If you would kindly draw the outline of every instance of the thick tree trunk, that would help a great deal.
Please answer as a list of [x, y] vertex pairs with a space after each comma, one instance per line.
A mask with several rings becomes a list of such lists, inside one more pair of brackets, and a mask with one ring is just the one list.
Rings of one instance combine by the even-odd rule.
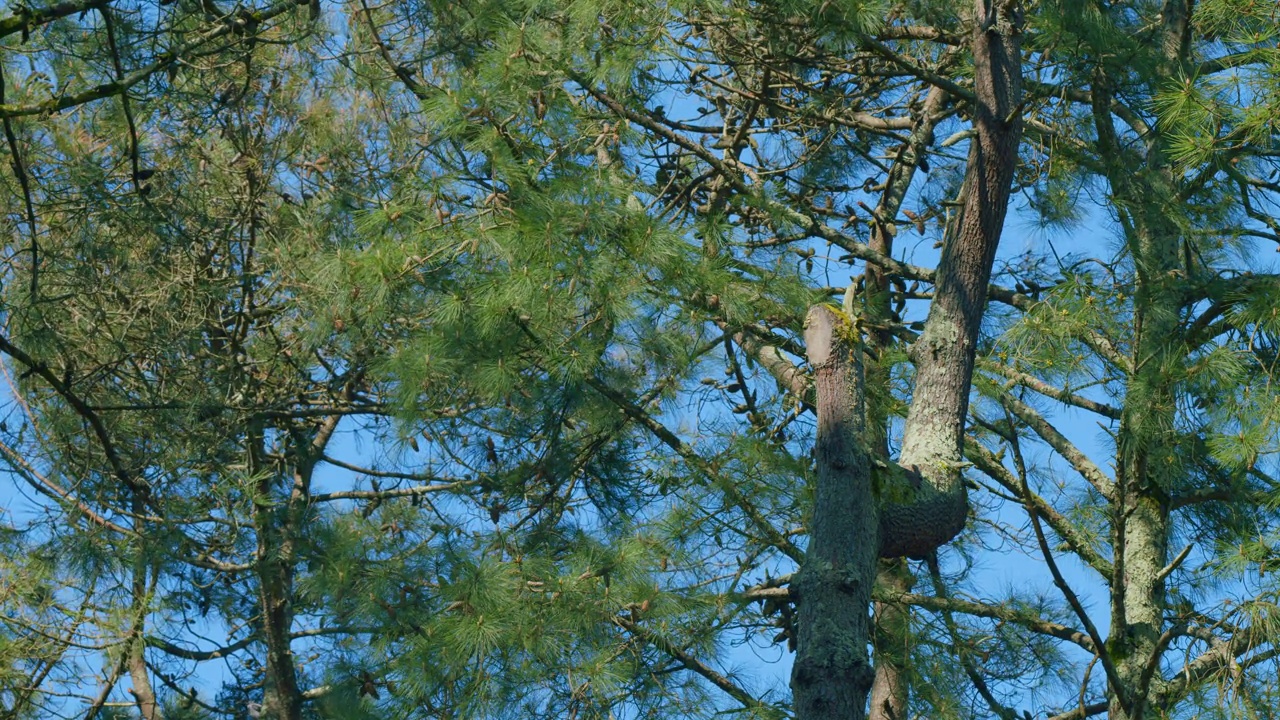
[[873, 675], [866, 653], [869, 637], [868, 607], [875, 573], [878, 525], [871, 484], [871, 469], [864, 450], [865, 402], [860, 338], [848, 318], [824, 305], [810, 309], [805, 330], [808, 358], [814, 369], [818, 420], [816, 448], [817, 480], [807, 556], [791, 588], [798, 599], [796, 632], [797, 652], [791, 680], [797, 717], [806, 720], [862, 720]]
[[293, 615], [292, 603], [295, 554], [291, 503], [283, 502], [275, 485], [279, 476], [267, 471], [262, 460], [263, 435], [260, 428], [252, 428], [250, 434], [250, 471], [263, 477], [258, 486], [260, 500], [256, 509], [255, 526], [257, 534], [256, 558], [261, 612], [261, 634], [266, 648], [264, 688], [261, 716], [262, 720], [302, 720], [302, 697], [298, 683], [296, 666], [291, 647]]
[[953, 538], [963, 527], [968, 507], [958, 468], [978, 334], [994, 257], [1005, 217], [1020, 136], [1019, 102], [1021, 93], [1020, 10], [1017, 2], [996, 2], [990, 7], [978, 0], [972, 46], [975, 59], [975, 139], [971, 142], [964, 203], [944, 249], [936, 277], [935, 296], [923, 334], [914, 349], [917, 376], [900, 464], [917, 468], [926, 482], [910, 489], [905, 503], [884, 503], [873, 492], [865, 442], [865, 391], [859, 333], [849, 319], [822, 305], [810, 309], [805, 336], [809, 360], [814, 368], [818, 418], [816, 453], [818, 476], [808, 553], [792, 587], [797, 599], [797, 654], [791, 682], [799, 720], [862, 720], [874, 675], [865, 652], [869, 640], [867, 611], [877, 556], [922, 556]]
[[[869, 720], [907, 720], [908, 685], [906, 675], [909, 659], [910, 607], [896, 603], [875, 602], [873, 610], [875, 665], [875, 679], [871, 690]], [[904, 560], [880, 560], [876, 584], [900, 593], [911, 592], [915, 579]]]
[[899, 463], [918, 470], [924, 481], [906, 502], [886, 503], [881, 512], [881, 554], [885, 557], [921, 557], [951, 539], [962, 529], [967, 513], [967, 500], [958, 467], [978, 336], [995, 255], [1007, 210], [1021, 132], [1021, 11], [1018, 2], [976, 1], [977, 26], [972, 36], [976, 102], [973, 109], [976, 137], [971, 141], [963, 197], [958, 217], [944, 244], [936, 276], [935, 294], [924, 330], [911, 352], [917, 372]]
[[[262, 630], [266, 651], [264, 698], [261, 716], [264, 720], [301, 720], [302, 696], [298, 686], [296, 668], [291, 646], [293, 572], [290, 561], [271, 557], [274, 553], [288, 551], [287, 547], [270, 541], [280, 538], [263, 539], [260, 533], [259, 548], [259, 564], [260, 599], [262, 611]], [[271, 514], [266, 509], [262, 514]]]
[[[1108, 643], [1122, 687], [1112, 688], [1111, 717], [1120, 720], [1135, 720], [1143, 716], [1153, 657], [1160, 651], [1159, 640], [1164, 628], [1165, 586], [1162, 571], [1168, 561], [1168, 540], [1171, 527], [1168, 490], [1162, 475], [1175, 448], [1176, 406], [1172, 384], [1170, 355], [1179, 351], [1179, 271], [1181, 236], [1177, 228], [1152, 207], [1144, 216], [1132, 215], [1129, 242], [1137, 267], [1133, 317], [1136, 334], [1131, 358], [1133, 369], [1127, 383], [1125, 405], [1118, 434], [1119, 468], [1117, 476], [1118, 503], [1113, 510], [1113, 546], [1116, 550], [1111, 629]], [[1114, 178], [1135, 203], [1151, 204], [1154, 198], [1174, 197], [1168, 177], [1157, 171], [1148, 183]]]
[[[1107, 165], [1108, 180], [1126, 215], [1126, 241], [1135, 265], [1132, 362], [1118, 436], [1117, 506], [1113, 509], [1113, 546], [1116, 558], [1112, 589], [1112, 620], [1107, 646], [1115, 665], [1120, 687], [1110, 687], [1109, 716], [1115, 720], [1137, 720], [1147, 715], [1147, 699], [1158, 664], [1166, 601], [1164, 576], [1171, 525], [1168, 488], [1162, 475], [1174, 450], [1177, 408], [1170, 369], [1181, 349], [1180, 307], [1183, 277], [1194, 274], [1195, 268], [1183, 266], [1183, 233], [1166, 211], [1177, 195], [1177, 180], [1167, 157], [1167, 139], [1158, 132], [1149, 137], [1145, 155], [1132, 164], [1146, 164], [1140, 172], [1125, 164], [1126, 155], [1111, 126], [1110, 101], [1106, 78], [1102, 74], [1092, 90], [1101, 156], [1112, 159]], [[1161, 15], [1161, 62], [1157, 69], [1157, 83], [1178, 75], [1187, 63], [1193, 5], [1192, 0], [1165, 0]]]
[[[896, 341], [884, 325], [895, 320], [891, 312], [889, 276], [875, 264], [868, 264], [865, 275], [865, 300], [863, 310], [872, 327], [866, 338], [867, 355], [866, 380], [868, 399], [866, 438], [868, 454], [885, 463], [892, 462], [889, 446], [889, 420], [887, 412], [890, 368], [879, 361]], [[908, 635], [910, 622], [910, 608], [897, 604], [876, 602], [873, 611], [873, 654], [875, 673], [868, 715], [869, 720], [905, 720], [908, 697], [906, 670], [909, 660]], [[898, 217], [908, 190], [926, 152], [933, 142], [935, 127], [943, 116], [948, 94], [935, 86], [929, 92], [921, 107], [908, 142], [896, 157], [875, 214], [878, 221], [873, 225], [868, 244], [885, 257], [893, 257], [893, 242], [897, 229], [892, 220]], [[880, 560], [876, 583], [904, 592], [909, 591], [915, 580], [902, 559]]]

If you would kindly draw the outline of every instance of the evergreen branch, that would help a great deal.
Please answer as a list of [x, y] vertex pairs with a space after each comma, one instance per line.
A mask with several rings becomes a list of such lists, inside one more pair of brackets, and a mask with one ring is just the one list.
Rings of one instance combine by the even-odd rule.
[[1094, 640], [1086, 633], [1062, 624], [1044, 619], [1031, 612], [1002, 604], [977, 602], [942, 595], [928, 596], [913, 593], [890, 591], [878, 586], [873, 591], [873, 599], [880, 602], [899, 603], [941, 613], [959, 612], [968, 615], [993, 619], [1018, 625], [1036, 633], [1070, 642], [1091, 653], [1097, 652]]
[[863, 37], [860, 43], [862, 47], [888, 60], [911, 75], [935, 87], [941, 88], [953, 96], [971, 103], [978, 101], [973, 90], [964, 87], [929, 69], [917, 65], [909, 59], [895, 52], [886, 46], [868, 37]]
[[214, 559], [207, 552], [198, 556], [185, 559], [184, 561], [197, 567], [227, 573], [235, 573], [244, 572], [252, 569], [254, 564], [248, 563], [231, 563]]
[[1004, 395], [999, 400], [1020, 420], [1065, 460], [1107, 500], [1112, 501], [1116, 500], [1116, 488], [1112, 480], [1078, 448], [1041, 415], [1029, 406], [1010, 395]]
[[1079, 720], [1106, 712], [1109, 708], [1109, 703], [1105, 701], [1101, 701], [1082, 706], [1078, 706], [1069, 711], [1050, 716], [1045, 720]]
[[114, 476], [124, 484], [130, 491], [138, 494], [146, 505], [163, 515], [151, 496], [149, 487], [144, 480], [137, 478], [125, 465], [103, 420], [85, 401], [72, 391], [68, 382], [64, 382], [46, 363], [37, 360], [13, 344], [7, 336], [0, 335], [0, 351], [26, 367], [28, 371], [41, 377], [68, 405], [79, 416], [89, 425], [105, 456]]
[[193, 687], [189, 689], [183, 688], [179, 685], [177, 679], [152, 663], [148, 662], [147, 667], [155, 676], [159, 678], [161, 683], [175, 693], [179, 705], [185, 708], [193, 705], [215, 714], [220, 712], [218, 708], [199, 699], [198, 694]]
[[1193, 548], [1193, 544], [1188, 544], [1181, 550], [1177, 556], [1160, 570], [1156, 575], [1156, 582], [1161, 582], [1180, 566], [1185, 560]]
[[[129, 159], [131, 166], [131, 176], [135, 192], [144, 197], [139, 160], [139, 146], [137, 129], [131, 105], [127, 91], [122, 91], [119, 95], [129, 137]], [[121, 81], [125, 75], [117, 43], [113, 13], [107, 5], [98, 9], [106, 31], [108, 47], [116, 82]]]
[[73, 645], [73, 639], [79, 631], [88, 614], [85, 610], [89, 598], [85, 598], [84, 602], [78, 612], [74, 613], [74, 619], [65, 632], [65, 637], [56, 638], [55, 642], [60, 646], [56, 653], [57, 657], [46, 660], [42, 658], [37, 661], [38, 671], [32, 674], [30, 681], [25, 686], [13, 692], [14, 699], [5, 720], [21, 717], [20, 712], [31, 700], [39, 690], [40, 686], [56, 667], [58, 662], [65, 653], [67, 648]]
[[173, 65], [181, 58], [217, 39], [232, 34], [245, 32], [249, 27], [275, 18], [297, 7], [297, 3], [292, 0], [283, 0], [257, 11], [244, 10], [227, 19], [218, 26], [201, 34], [194, 39], [164, 54], [160, 58], [114, 82], [101, 84], [75, 94], [24, 105], [7, 104], [0, 102], [0, 118], [12, 118], [34, 115], [46, 115], [123, 93], [159, 72]]
[[[749, 168], [735, 160], [718, 158], [705, 147], [686, 138], [649, 115], [631, 110], [607, 93], [597, 88], [576, 72], [569, 71], [567, 76], [617, 115], [645, 128], [703, 160], [741, 192], [753, 198], [757, 194], [735, 174], [731, 165], [749, 172]], [[828, 241], [844, 250], [852, 257], [873, 263], [903, 278], [934, 282], [935, 271], [901, 262], [780, 201], [757, 197], [771, 209], [799, 225], [812, 236]], [[1031, 298], [1009, 289], [991, 284], [988, 288], [989, 298], [1026, 309], [1034, 303]]]
[[1271, 635], [1266, 630], [1254, 625], [1239, 630], [1227, 641], [1208, 635], [1210, 648], [1189, 662], [1171, 678], [1166, 678], [1150, 703], [1151, 707], [1161, 709], [1171, 707], [1203, 682], [1211, 678], [1224, 668], [1235, 666], [1244, 669], [1280, 657], [1280, 647], [1273, 647], [1242, 660], [1240, 658], [1260, 645], [1271, 642]]
[[733, 340], [772, 375], [781, 387], [793, 394], [807, 408], [811, 407], [812, 386], [811, 377], [796, 364], [786, 357], [777, 346], [760, 341], [754, 335], [744, 331], [736, 333], [732, 336]]
[[1229, 53], [1216, 58], [1202, 61], [1193, 72], [1195, 77], [1201, 77], [1215, 74], [1227, 70], [1236, 69], [1251, 65], [1267, 65], [1274, 61], [1275, 55], [1275, 49], [1250, 48], [1239, 52]]
[[[1096, 330], [1089, 329], [1083, 334], [1074, 336], [1109, 363], [1128, 372], [1132, 371], [1132, 364], [1129, 358], [1119, 351], [1114, 342]], [[988, 299], [1000, 302], [1025, 312], [1029, 312], [1041, 301], [1024, 294], [992, 284], [988, 289]], [[922, 279], [932, 282], [931, 273], [930, 276]]]
[[1185, 491], [1172, 494], [1170, 498], [1170, 511], [1207, 502], [1219, 502], [1236, 503], [1240, 502], [1259, 503], [1266, 503], [1270, 498], [1269, 493], [1248, 491], [1232, 486], [1217, 486], [1213, 487], [1198, 487]]
[[804, 559], [804, 553], [791, 540], [774, 528], [733, 482], [723, 477], [689, 446], [664, 425], [647, 412], [630, 401], [626, 397], [594, 378], [588, 378], [587, 384], [616, 405], [630, 418], [649, 430], [652, 434], [674, 451], [691, 466], [699, 471], [728, 496], [731, 501], [744, 512], [752, 522], [765, 536], [770, 544], [776, 547], [790, 558], [798, 563]]
[[883, 41], [906, 40], [926, 40], [954, 46], [960, 46], [966, 43], [962, 36], [935, 27], [924, 25], [891, 25], [877, 31], [874, 36], [874, 40]]
[[[877, 583], [873, 588], [872, 599], [877, 602], [901, 604], [941, 613], [957, 612], [971, 616], [987, 618], [1018, 625], [1036, 633], [1072, 643], [1091, 653], [1096, 653], [1096, 648], [1092, 639], [1088, 634], [1079, 630], [1041, 617], [1033, 612], [997, 602], [979, 602], [961, 599], [945, 595], [925, 595], [897, 590]], [[789, 585], [793, 578], [788, 574], [743, 590], [740, 596], [746, 602], [764, 600], [789, 601], [793, 599]]]
[[1133, 707], [1132, 701], [1128, 699], [1125, 687], [1121, 682], [1113, 660], [1110, 653], [1092, 621], [1085, 610], [1078, 597], [1063, 577], [1045, 537], [1037, 511], [1030, 502], [1025, 505], [1031, 518], [1032, 524], [1040, 549], [1056, 585], [1085, 627], [1095, 646], [1097, 655], [1102, 663], [1110, 684], [1123, 706], [1127, 708]]
[[749, 710], [762, 710], [770, 707], [757, 699], [726, 677], [659, 634], [642, 627], [638, 624], [620, 616], [615, 616], [613, 622], [634, 636], [650, 644], [679, 661], [685, 668], [699, 675], [736, 700]]
[[736, 171], [750, 173], [750, 168], [738, 161], [727, 157], [718, 157], [706, 147], [689, 139], [673, 130], [649, 112], [642, 113], [629, 108], [610, 94], [598, 88], [584, 76], [574, 70], [567, 70], [565, 76], [615, 114], [651, 131], [669, 142], [698, 157], [709, 165], [735, 189], [747, 196], [755, 196], [757, 193], [743, 181]]
[[[992, 693], [986, 681], [974, 665], [968, 645], [961, 642], [958, 628], [951, 611], [945, 609], [941, 611], [944, 624], [955, 648], [963, 670], [996, 717], [1006, 720], [1016, 720], [1016, 715], [1012, 709], [1003, 705]], [[935, 551], [926, 559], [936, 596], [941, 599], [947, 599], [946, 588], [939, 569]]]
[[[886, 136], [898, 141], [903, 139], [892, 132], [896, 130], [911, 129], [914, 120], [909, 116], [893, 117], [882, 117], [866, 111], [833, 112], [828, 106], [816, 111], [811, 107], [789, 105], [776, 97], [734, 86], [705, 75], [701, 78], [711, 86], [751, 102], [763, 104], [794, 118], [829, 123]], [[706, 134], [721, 134], [724, 130], [713, 128], [694, 128], [663, 117], [662, 121], [671, 128], [696, 131]], [[788, 82], [798, 87], [805, 87], [805, 80], [774, 66], [764, 65], [766, 69], [777, 72]], [[742, 142], [742, 138], [738, 138], [729, 145], [737, 148]], [[745, 123], [738, 128], [740, 134], [749, 126]]]
[[1031, 492], [1025, 494], [1014, 476], [991, 451], [969, 437], [965, 444], [965, 457], [973, 462], [977, 468], [1016, 496], [1021, 501], [1029, 500], [1058, 537], [1069, 546], [1071, 550], [1104, 578], [1113, 578], [1114, 568], [1111, 562], [1099, 554], [1087, 538], [1082, 535], [1067, 518], [1062, 515], [1046, 500], [1037, 493]]
[[121, 657], [113, 667], [111, 672], [100, 689], [99, 693], [89, 704], [89, 708], [85, 715], [83, 720], [94, 720], [105, 706], [110, 695], [124, 670], [127, 654], [122, 653]]
[[435, 481], [439, 476], [433, 473], [407, 473], [378, 470], [364, 467], [342, 461], [324, 454], [320, 459], [327, 463], [346, 470], [367, 476], [374, 477], [415, 481]]
[[[812, 236], [829, 242], [845, 251], [853, 258], [872, 263], [901, 278], [931, 283], [935, 282], [936, 271], [899, 261], [810, 216], [801, 213], [790, 206], [777, 201], [767, 200], [770, 209], [784, 214]], [[1038, 301], [1027, 295], [990, 282], [987, 289], [988, 299], [1000, 302], [1024, 311], [1030, 310]], [[1109, 348], [1108, 360], [1114, 352], [1116, 359], [1112, 361], [1123, 367], [1124, 360], [1105, 339], [1099, 336], [1091, 341], [1101, 348], [1100, 353]]]
[[479, 485], [481, 481], [474, 480], [470, 481], [461, 481], [383, 490], [359, 491], [340, 491], [310, 496], [309, 501], [316, 503], [343, 500], [381, 500], [405, 497], [416, 497], [432, 493], [445, 492], [462, 488]]
[[[178, 646], [163, 638], [152, 636], [145, 636], [146, 645], [173, 657], [199, 662], [224, 658], [242, 650], [261, 639], [257, 634], [252, 634], [228, 645], [210, 650], [192, 650]], [[350, 634], [350, 635], [379, 633], [382, 629], [374, 627], [360, 627], [332, 626], [332, 627], [301, 630], [290, 633], [290, 638], [294, 640], [311, 637]]]
[[1109, 649], [1074, 591], [1064, 578], [1054, 558], [1041, 524], [1035, 503], [1030, 501], [1031, 493], [1027, 477], [1025, 464], [1016, 433], [1010, 439], [1010, 444], [1017, 467], [1021, 493], [1042, 555], [1057, 587], [1085, 628], [1094, 645], [1097, 658], [1101, 661], [1110, 686], [1124, 708], [1129, 709], [1133, 707], [1133, 701], [1127, 697], [1128, 693], [1122, 683]]
[[[1125, 371], [1132, 371], [1132, 362], [1115, 345], [1110, 339], [1093, 329], [1089, 329], [1085, 334], [1073, 336], [1108, 362]], [[1008, 305], [1024, 312], [1030, 312], [1040, 301], [1021, 293], [993, 285], [988, 287], [988, 298]], [[932, 277], [924, 278], [932, 283]]]
[[998, 373], [1013, 382], [1045, 396], [1076, 407], [1096, 413], [1108, 418], [1118, 420], [1121, 415], [1121, 410], [1105, 403], [1099, 402], [1077, 394], [1066, 388], [1060, 388], [1049, 384], [1032, 375], [1005, 364], [983, 359], [978, 362], [983, 369]]
[[1185, 622], [1174, 625], [1166, 630], [1158, 637], [1149, 657], [1143, 666], [1138, 679], [1138, 686], [1133, 694], [1135, 698], [1135, 705], [1131, 712], [1131, 717], [1142, 718], [1144, 709], [1149, 700], [1149, 693], [1152, 682], [1159, 668], [1161, 658], [1171, 642], [1177, 638], [1186, 634], [1187, 625]]
[[305, 700], [313, 700], [321, 698], [331, 693], [334, 689], [333, 685], [322, 685], [304, 690], [300, 693], [301, 698]]
[[[3, 129], [11, 157], [11, 167], [20, 187], [24, 203], [25, 217], [29, 227], [32, 259], [30, 285], [30, 295], [33, 302], [38, 298], [39, 252], [38, 231], [28, 175], [23, 162], [17, 138], [12, 126], [12, 119], [6, 116], [3, 119]], [[3, 62], [0, 62], [0, 107], [4, 106], [7, 80], [4, 74]]]
[[[1029, 77], [1024, 80], [1029, 97], [1034, 97], [1067, 100], [1095, 108], [1093, 91], [1044, 82]], [[1122, 120], [1141, 137], [1148, 137], [1152, 131], [1150, 126], [1136, 113], [1113, 97], [1108, 97], [1107, 109]]]
[[112, 522], [88, 506], [84, 502], [40, 472], [7, 443], [0, 441], [0, 452], [10, 464], [17, 475], [21, 477], [37, 492], [57, 502], [72, 507], [95, 524], [126, 536], [135, 535], [134, 531]]
[[32, 29], [58, 19], [109, 5], [113, 0], [88, 0], [77, 2], [69, 1], [34, 9], [21, 4], [16, 5], [12, 15], [0, 21], [0, 38], [22, 32], [24, 41]]
[[372, 12], [365, 0], [360, 1], [371, 36], [381, 55], [394, 74], [418, 100], [426, 101], [430, 98], [426, 90], [417, 80], [409, 68], [393, 59], [391, 47], [382, 39], [377, 27], [373, 20]]

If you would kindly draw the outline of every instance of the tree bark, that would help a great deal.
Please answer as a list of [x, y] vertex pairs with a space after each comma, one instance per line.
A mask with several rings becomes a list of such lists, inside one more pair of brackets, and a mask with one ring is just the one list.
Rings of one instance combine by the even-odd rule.
[[1020, 137], [1021, 58], [1020, 53], [1021, 12], [1018, 2], [976, 0], [976, 20], [972, 40], [975, 69], [974, 139], [970, 147], [963, 205], [940, 258], [933, 303], [924, 330], [912, 354], [918, 370], [900, 464], [918, 469], [925, 482], [911, 488], [905, 502], [885, 503], [873, 489], [867, 451], [865, 393], [859, 332], [849, 319], [822, 305], [810, 309], [804, 337], [810, 362], [814, 369], [818, 423], [816, 447], [817, 481], [808, 552], [792, 588], [797, 598], [797, 653], [792, 679], [796, 716], [801, 720], [863, 720], [874, 675], [866, 654], [869, 638], [867, 613], [877, 557], [923, 556], [957, 535], [967, 516], [967, 502], [958, 468], [978, 334], [994, 257], [1005, 218]]
[[[127, 665], [132, 685], [131, 691], [140, 714], [143, 720], [161, 720], [163, 716], [148, 674], [145, 658], [145, 620], [149, 605], [148, 570], [141, 539], [139, 540], [134, 561], [132, 592], [135, 613], [129, 641]], [[145, 509], [139, 497], [134, 493], [134, 512], [141, 516]]]
[[293, 612], [292, 604], [295, 554], [292, 504], [284, 501], [275, 487], [278, 476], [270, 471], [264, 472], [265, 463], [261, 462], [263, 435], [261, 428], [255, 427], [250, 430], [250, 471], [263, 477], [259, 484], [255, 521], [257, 536], [256, 558], [261, 612], [261, 632], [266, 648], [264, 694], [260, 715], [263, 720], [302, 720], [302, 700], [291, 643]]
[[[868, 716], [870, 720], [905, 720], [908, 697], [906, 674], [910, 648], [907, 642], [911, 613], [910, 608], [901, 604], [876, 602], [873, 609], [873, 656], [875, 673]], [[935, 127], [942, 117], [948, 94], [940, 88], [934, 87], [929, 91], [917, 117], [909, 140], [896, 157], [875, 214], [876, 220], [868, 242], [873, 250], [886, 257], [892, 257], [896, 227], [891, 219], [898, 217], [912, 180], [934, 138]], [[869, 396], [866, 434], [869, 453], [880, 461], [890, 463], [888, 401], [890, 368], [879, 361], [896, 341], [887, 329], [871, 329], [866, 338], [867, 355], [866, 384]], [[890, 280], [886, 271], [869, 262], [866, 269], [864, 310], [874, 328], [887, 328], [886, 323], [893, 321], [889, 292]], [[915, 582], [911, 571], [901, 559], [880, 560], [875, 584], [906, 593]]]
[[971, 42], [975, 68], [974, 138], [971, 142], [960, 212], [944, 244], [936, 276], [935, 294], [923, 332], [911, 351], [917, 372], [899, 463], [918, 470], [924, 481], [907, 502], [885, 503], [881, 515], [881, 555], [885, 557], [921, 557], [955, 537], [963, 527], [967, 513], [967, 500], [957, 464], [961, 459], [963, 434], [977, 342], [993, 263], [1005, 219], [1021, 134], [1021, 8], [1018, 2], [976, 2], [976, 27]]
[[[909, 658], [910, 607], [899, 603], [877, 602], [873, 606], [875, 669], [875, 678], [871, 690], [869, 720], [907, 720], [908, 685], [906, 675]], [[876, 585], [902, 594], [909, 593], [916, 579], [902, 559], [880, 561]]]
[[814, 369], [818, 420], [816, 447], [817, 477], [808, 551], [791, 589], [798, 598], [796, 631], [797, 653], [791, 677], [796, 715], [804, 720], [861, 720], [865, 715], [867, 695], [874, 677], [866, 653], [869, 639], [868, 609], [875, 572], [878, 524], [872, 491], [870, 465], [864, 450], [865, 406], [861, 341], [848, 318], [827, 306], [815, 306], [809, 311], [805, 332], [808, 358]]
[[[1119, 687], [1109, 687], [1109, 716], [1116, 720], [1138, 720], [1145, 716], [1165, 623], [1166, 592], [1163, 571], [1168, 561], [1168, 547], [1171, 524], [1169, 494], [1162, 473], [1174, 451], [1177, 407], [1170, 370], [1181, 351], [1182, 330], [1180, 320], [1184, 277], [1195, 273], [1194, 267], [1183, 267], [1183, 232], [1166, 210], [1177, 198], [1177, 178], [1167, 156], [1167, 139], [1157, 130], [1148, 140], [1145, 157], [1126, 151], [1116, 137], [1111, 121], [1109, 77], [1100, 67], [1093, 90], [1099, 154], [1108, 160], [1104, 165], [1109, 183], [1124, 216], [1127, 245], [1134, 261], [1135, 279], [1131, 368], [1118, 435], [1117, 502], [1113, 508], [1112, 539], [1115, 558], [1112, 591], [1111, 626], [1106, 648], [1115, 664]], [[1192, 0], [1165, 0], [1161, 15], [1160, 60], [1153, 85], [1177, 75], [1188, 61]]]

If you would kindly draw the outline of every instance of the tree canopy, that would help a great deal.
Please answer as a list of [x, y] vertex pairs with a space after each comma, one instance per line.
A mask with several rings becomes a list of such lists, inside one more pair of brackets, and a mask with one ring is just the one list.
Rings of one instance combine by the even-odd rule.
[[[1269, 248], [1280, 247], [1280, 25], [1277, 4], [1252, 0], [1050, 0], [462, 1], [228, 3], [216, 0], [76, 0], [48, 6], [11, 5], [0, 20], [0, 98], [8, 171], [0, 174], [6, 233], [0, 335], [8, 391], [0, 425], [7, 499], [0, 508], [0, 700], [4, 717], [281, 718], [1019, 718], [1274, 718], [1278, 698], [1280, 474], [1280, 283]], [[1029, 580], [1006, 588], [986, 568], [1010, 562]]]

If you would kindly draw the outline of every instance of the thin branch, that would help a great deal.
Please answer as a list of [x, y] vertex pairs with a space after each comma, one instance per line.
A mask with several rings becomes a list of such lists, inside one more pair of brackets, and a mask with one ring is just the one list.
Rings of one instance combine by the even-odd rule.
[[1030, 501], [1040, 515], [1060, 538], [1071, 548], [1073, 552], [1106, 579], [1114, 578], [1114, 568], [1111, 562], [1099, 554], [1087, 537], [1083, 536], [1066, 517], [1062, 515], [1045, 499], [1036, 493], [1028, 490], [1024, 492], [1016, 478], [991, 451], [970, 438], [965, 444], [965, 457], [974, 463], [976, 467], [1024, 502]]
[[1187, 557], [1193, 548], [1193, 544], [1187, 544], [1173, 560], [1156, 574], [1155, 583], [1160, 583], [1180, 565]]
[[1028, 499], [1024, 505], [1030, 517], [1032, 526], [1043, 557], [1056, 585], [1084, 627], [1092, 640], [1109, 682], [1123, 706], [1131, 709], [1134, 705], [1128, 698], [1113, 660], [1106, 645], [1097, 629], [1075, 593], [1065, 580], [1054, 558], [1045, 536], [1035, 504], [1029, 501], [1031, 493], [1027, 479], [1025, 465], [1016, 434], [1010, 440], [1024, 497]]
[[25, 37], [36, 27], [47, 24], [54, 20], [106, 6], [112, 0], [88, 0], [84, 2], [63, 2], [55, 5], [38, 8], [33, 8], [20, 4], [12, 5], [14, 14], [0, 21], [0, 38], [21, 32]]
[[616, 405], [630, 418], [649, 430], [653, 435], [673, 450], [691, 466], [701, 472], [737, 506], [743, 511], [752, 522], [765, 536], [770, 543], [796, 562], [801, 562], [805, 554], [790, 539], [778, 531], [744, 495], [733, 479], [725, 478], [708, 465], [706, 461], [674, 433], [644, 410], [630, 401], [626, 397], [594, 378], [589, 378], [587, 384]]
[[122, 93], [144, 81], [156, 73], [173, 65], [182, 57], [217, 39], [233, 34], [245, 32], [249, 25], [255, 23], [260, 24], [299, 7], [294, 0], [284, 0], [257, 11], [246, 10], [226, 19], [216, 26], [179, 47], [164, 54], [158, 59], [115, 82], [101, 84], [78, 93], [51, 99], [43, 102], [21, 105], [0, 103], [0, 118], [11, 118], [24, 116], [50, 114]]
[[[122, 91], [119, 95], [129, 137], [129, 157], [131, 168], [131, 176], [134, 189], [140, 196], [145, 194], [142, 189], [141, 170], [139, 160], [139, 146], [137, 130], [127, 90]], [[102, 18], [107, 37], [107, 41], [117, 83], [124, 79], [125, 74], [118, 50], [113, 14], [108, 6], [99, 7], [99, 13]]]
[[444, 492], [477, 485], [480, 481], [455, 481], [455, 482], [416, 486], [404, 488], [364, 491], [341, 491], [314, 495], [309, 498], [310, 502], [329, 502], [343, 500], [383, 500], [404, 497], [414, 497], [433, 493]]
[[1060, 388], [1049, 384], [1030, 374], [1022, 372], [1011, 366], [982, 359], [979, 364], [983, 369], [1000, 374], [1010, 381], [1034, 391], [1040, 394], [1067, 404], [1099, 414], [1111, 419], [1119, 419], [1121, 414], [1119, 409], [1105, 403], [1095, 401], [1077, 394], [1066, 388]]
[[[1003, 720], [1017, 720], [1014, 711], [1000, 703], [991, 691], [987, 683], [973, 663], [969, 647], [961, 642], [958, 626], [949, 610], [943, 610], [942, 614], [945, 627], [959, 658], [962, 667], [972, 683], [994, 714]], [[927, 562], [936, 595], [941, 599], [947, 599], [946, 590], [938, 565], [936, 553], [929, 555]]]
[[1015, 624], [1037, 633], [1070, 642], [1091, 653], [1097, 652], [1094, 640], [1086, 633], [1065, 625], [1044, 619], [1032, 613], [1001, 604], [977, 602], [945, 596], [929, 596], [910, 593], [901, 593], [889, 591], [877, 586], [873, 591], [872, 599], [882, 602], [900, 603], [942, 613], [960, 612], [969, 615], [994, 619]]
[[653, 645], [663, 652], [673, 657], [687, 669], [701, 676], [750, 710], [762, 710], [770, 707], [751, 695], [728, 678], [665, 638], [661, 634], [653, 632], [626, 618], [617, 615], [613, 621], [618, 626], [638, 638]]
[[1114, 482], [1078, 448], [1041, 415], [1030, 407], [1011, 395], [1005, 395], [999, 399], [1011, 412], [1065, 460], [1107, 500], [1113, 500], [1117, 497]]
[[26, 459], [21, 457], [9, 444], [0, 441], [0, 452], [10, 464], [17, 475], [23, 478], [34, 490], [47, 497], [73, 508], [95, 524], [126, 536], [134, 535], [133, 531], [109, 520], [89, 507], [83, 502], [36, 470]]
[[[11, 167], [22, 191], [25, 212], [30, 234], [31, 261], [30, 296], [33, 301], [38, 297], [39, 250], [38, 235], [34, 207], [28, 176], [21, 155], [16, 135], [13, 129], [11, 117], [3, 116], [3, 129], [11, 156]], [[3, 64], [0, 61], [0, 107], [5, 106], [5, 92], [7, 81], [4, 75]]]
[[1046, 720], [1079, 720], [1106, 712], [1109, 707], [1109, 703], [1104, 701], [1089, 704], [1082, 707], [1076, 707], [1069, 711], [1048, 717]]
[[942, 89], [955, 97], [964, 99], [969, 102], [976, 102], [976, 97], [972, 89], [963, 87], [945, 77], [930, 70], [917, 65], [909, 59], [895, 52], [886, 46], [870, 38], [863, 38], [860, 45], [875, 54], [888, 60], [911, 75], [929, 84]]
[[0, 351], [8, 355], [44, 380], [79, 416], [87, 422], [105, 455], [113, 475], [131, 491], [139, 494], [147, 504], [161, 514], [150, 495], [150, 490], [145, 481], [138, 478], [126, 467], [102, 418], [81, 398], [71, 391], [69, 384], [64, 382], [46, 363], [37, 360], [13, 344], [8, 337], [0, 335]]

